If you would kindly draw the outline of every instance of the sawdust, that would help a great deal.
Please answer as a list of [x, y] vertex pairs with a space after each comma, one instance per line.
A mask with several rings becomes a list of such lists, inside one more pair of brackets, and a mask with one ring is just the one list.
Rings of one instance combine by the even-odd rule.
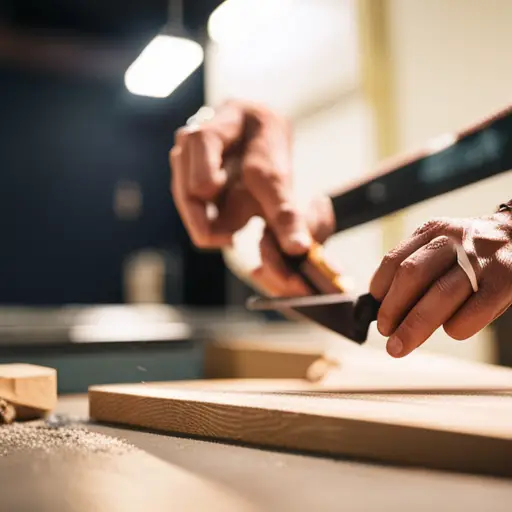
[[84, 455], [91, 454], [121, 455], [137, 449], [128, 443], [120, 439], [87, 430], [85, 427], [56, 419], [47, 421], [27, 423], [16, 423], [0, 426], [0, 457], [22, 451], [45, 453], [65, 452]]
[[16, 411], [13, 405], [2, 399], [0, 399], [0, 424], [10, 424], [15, 420], [16, 416]]

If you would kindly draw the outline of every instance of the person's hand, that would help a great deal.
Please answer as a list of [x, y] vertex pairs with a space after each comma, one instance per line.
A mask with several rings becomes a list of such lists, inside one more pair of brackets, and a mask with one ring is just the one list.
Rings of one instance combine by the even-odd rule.
[[272, 295], [293, 295], [308, 292], [299, 278], [287, 271], [276, 244], [288, 255], [300, 255], [306, 253], [313, 239], [321, 243], [334, 231], [334, 218], [329, 198], [316, 198], [304, 213], [300, 211], [293, 197], [291, 158], [291, 132], [288, 123], [274, 113], [260, 106], [231, 100], [217, 110], [213, 118], [197, 126], [182, 127], [176, 134], [175, 144], [170, 153], [170, 162], [172, 170], [171, 189], [175, 204], [192, 241], [198, 248], [219, 249], [231, 244], [233, 235], [247, 224], [253, 216], [262, 217], [266, 223], [266, 229], [260, 244], [262, 265], [252, 276], [257, 285]]
[[[465, 340], [480, 331], [508, 309], [512, 303], [512, 213], [505, 211], [487, 217], [470, 219], [443, 219], [433, 220], [420, 227], [414, 234], [385, 256], [371, 281], [370, 292], [376, 299], [382, 301], [377, 320], [377, 326], [380, 333], [388, 338], [387, 352], [394, 357], [405, 356], [421, 345], [441, 326], [449, 336], [457, 340]], [[458, 264], [452, 239], [462, 244], [476, 275], [479, 290], [475, 293], [468, 277]]]

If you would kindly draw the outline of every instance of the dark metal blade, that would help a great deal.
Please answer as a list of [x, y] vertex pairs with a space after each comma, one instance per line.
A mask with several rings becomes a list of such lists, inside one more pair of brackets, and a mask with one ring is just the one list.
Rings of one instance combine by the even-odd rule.
[[291, 310], [351, 340], [361, 344], [365, 342], [367, 338], [370, 324], [376, 319], [380, 303], [369, 294], [362, 295], [356, 300], [342, 294], [333, 295], [289, 298], [266, 299], [262, 298], [253, 298], [248, 301], [247, 308], [254, 310]]

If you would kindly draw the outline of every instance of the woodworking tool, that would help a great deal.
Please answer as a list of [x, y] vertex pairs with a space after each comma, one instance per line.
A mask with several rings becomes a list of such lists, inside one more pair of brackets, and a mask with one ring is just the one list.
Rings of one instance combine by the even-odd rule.
[[[335, 234], [403, 209], [420, 202], [458, 189], [512, 169], [512, 104], [493, 115], [460, 132], [446, 134], [431, 141], [420, 150], [401, 158], [388, 161], [370, 178], [330, 197], [335, 217]], [[359, 344], [366, 342], [370, 324], [377, 319], [380, 303], [368, 293], [357, 297], [349, 295], [343, 283], [343, 277], [329, 267], [322, 255], [322, 247], [316, 243], [304, 257], [292, 257], [282, 254], [284, 260], [290, 269], [302, 277], [312, 294], [304, 297], [275, 298], [253, 297], [248, 300], [247, 307], [252, 310], [274, 310], [293, 311]]]

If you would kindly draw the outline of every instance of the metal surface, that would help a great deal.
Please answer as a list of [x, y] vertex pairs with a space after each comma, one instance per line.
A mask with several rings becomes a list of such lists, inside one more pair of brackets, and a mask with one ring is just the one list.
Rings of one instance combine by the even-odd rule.
[[363, 343], [367, 340], [370, 324], [377, 319], [380, 303], [369, 294], [362, 295], [354, 299], [344, 294], [314, 295], [308, 297], [286, 298], [273, 298], [269, 299], [254, 297], [248, 301], [247, 308], [255, 310], [269, 309], [280, 310], [290, 310], [357, 343]]
[[25, 362], [58, 369], [59, 393], [73, 393], [86, 392], [89, 385], [126, 382], [183, 380], [201, 378], [203, 374], [204, 345], [236, 332], [238, 336], [247, 336], [249, 332], [261, 332], [266, 323], [255, 313], [248, 312], [242, 307], [234, 309], [209, 309], [196, 310], [158, 305], [117, 305], [113, 306], [69, 306], [57, 308], [0, 307], [0, 363]]
[[354, 298], [344, 294], [327, 294], [325, 295], [317, 295], [294, 297], [284, 297], [268, 298], [254, 296], [249, 298], [246, 305], [248, 309], [258, 311], [272, 309], [282, 309], [302, 307], [324, 306], [337, 304], [354, 303]]
[[[448, 510], [452, 512], [509, 511], [512, 500], [512, 482], [498, 479], [368, 464], [356, 461], [324, 459], [262, 450], [102, 426], [89, 425], [88, 429], [125, 440], [136, 448], [125, 454], [107, 456], [100, 454], [65, 456], [57, 451], [41, 454], [26, 452], [0, 457], [0, 492], [3, 510], [11, 512], [37, 511], [82, 512], [167, 512], [171, 510], [198, 512], [222, 511], [227, 512], [261, 511], [270, 512], [353, 511], [361, 512], [377, 510], [387, 512]], [[61, 400], [58, 411], [86, 417], [87, 401], [83, 398]]]
[[225, 329], [231, 326], [262, 324], [262, 317], [256, 314], [247, 312], [243, 307], [233, 308], [199, 308], [175, 307], [162, 304], [146, 305], [118, 305], [43, 307], [0, 307], [0, 353], [10, 354], [14, 351], [45, 351], [53, 347], [64, 352], [95, 352], [101, 349], [124, 351], [124, 347], [179, 346], [199, 338], [203, 339], [221, 327]]

